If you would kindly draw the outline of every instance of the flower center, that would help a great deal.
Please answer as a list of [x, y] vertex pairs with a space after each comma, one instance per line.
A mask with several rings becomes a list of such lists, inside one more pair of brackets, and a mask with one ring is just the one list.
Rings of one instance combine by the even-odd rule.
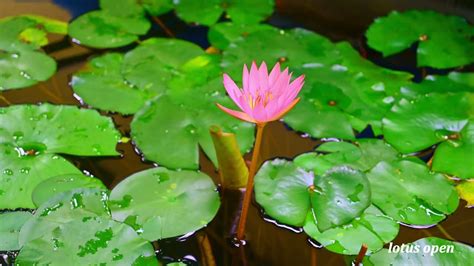
[[253, 98], [251, 94], [248, 94], [247, 97], [247, 101], [251, 109], [254, 109], [257, 105], [261, 105], [264, 107], [266, 107], [271, 100], [273, 100], [273, 96], [271, 92], [267, 91], [263, 93], [263, 94], [258, 91], [257, 92], [257, 97]]

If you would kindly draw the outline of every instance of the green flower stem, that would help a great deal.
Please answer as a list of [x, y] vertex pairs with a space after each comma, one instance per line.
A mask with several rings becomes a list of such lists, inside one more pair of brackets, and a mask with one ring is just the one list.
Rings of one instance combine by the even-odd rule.
[[252, 156], [251, 165], [250, 165], [248, 178], [245, 195], [243, 200], [242, 209], [237, 230], [237, 236], [236, 236], [238, 240], [244, 240], [245, 229], [248, 211], [250, 204], [253, 190], [254, 182], [254, 177], [257, 170], [258, 160], [259, 158], [260, 148], [262, 140], [263, 130], [266, 124], [267, 123], [257, 123], [257, 129], [255, 143]]

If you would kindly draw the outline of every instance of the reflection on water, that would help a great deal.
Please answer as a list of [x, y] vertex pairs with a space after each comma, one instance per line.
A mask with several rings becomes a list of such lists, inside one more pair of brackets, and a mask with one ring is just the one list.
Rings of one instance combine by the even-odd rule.
[[[204, 229], [187, 237], [162, 240], [155, 244], [158, 256], [166, 262], [182, 260], [189, 264], [198, 264], [202, 259], [198, 234], [204, 234], [209, 241], [217, 265], [313, 265], [317, 262], [321, 265], [345, 265], [343, 256], [332, 253], [324, 249], [316, 249], [320, 245], [313, 241], [308, 241], [308, 237], [298, 229], [287, 228], [264, 216], [256, 204], [250, 209], [247, 230], [248, 245], [241, 249], [233, 248], [231, 244], [231, 231], [236, 222], [233, 218], [239, 210], [241, 195], [240, 191], [222, 191], [222, 205], [215, 219]], [[279, 0], [278, 4], [280, 13], [296, 20], [291, 20], [281, 16], [274, 16], [270, 21], [280, 26], [293, 26], [301, 23], [333, 38], [351, 40], [357, 45], [361, 35], [374, 16], [386, 14], [386, 10], [395, 8], [395, 1], [339, 1]], [[46, 102], [57, 104], [65, 104], [80, 105], [68, 84], [72, 73], [80, 69], [88, 58], [97, 51], [78, 46], [56, 35], [55, 43], [46, 47], [46, 51], [59, 62], [59, 71], [52, 79], [29, 88], [7, 91], [0, 94], [0, 107], [14, 104]], [[112, 188], [126, 177], [138, 171], [154, 167], [152, 163], [143, 161], [131, 143], [122, 143], [117, 146], [123, 156], [104, 158], [83, 158], [71, 156], [65, 156], [81, 169], [102, 179], [108, 187]], [[393, 243], [398, 244], [414, 241], [427, 236], [438, 236], [472, 244], [472, 225], [474, 218], [464, 206], [464, 201], [456, 212], [438, 226], [422, 229], [418, 229], [402, 226], [399, 234]], [[286, 128], [281, 122], [273, 122], [265, 128], [261, 159], [265, 160], [278, 157], [293, 158], [299, 154], [313, 150], [320, 142], [306, 137], [302, 137]], [[66, 20], [70, 17], [64, 10], [46, 1], [19, 1], [3, 0], [0, 6], [0, 17], [27, 12], [40, 14]], [[206, 46], [205, 27], [189, 27], [178, 21], [171, 15], [165, 15], [165, 21], [179, 36]], [[112, 117], [117, 127], [124, 136], [129, 136], [132, 117], [102, 113]], [[74, 10], [72, 17], [85, 11], [76, 7], [85, 8], [84, 2], [95, 2], [91, 0], [86, 1], [54, 0], [63, 7]], [[424, 3], [454, 12], [458, 12], [472, 17], [472, 13], [440, 3], [445, 1], [417, 1], [418, 6]], [[218, 176], [209, 160], [201, 153], [200, 159], [201, 170], [210, 175], [217, 182]], [[412, 67], [415, 63], [404, 61], [396, 64]], [[157, 27], [150, 35], [163, 35]], [[430, 152], [419, 154], [423, 158], [427, 158]], [[371, 135], [364, 131], [363, 136]], [[414, 1], [399, 1], [405, 3]]]

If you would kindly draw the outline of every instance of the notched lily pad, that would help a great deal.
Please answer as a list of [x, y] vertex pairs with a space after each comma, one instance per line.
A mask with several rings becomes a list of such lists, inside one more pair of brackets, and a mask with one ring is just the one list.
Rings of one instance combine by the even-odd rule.
[[125, 224], [114, 221], [104, 217], [94, 217], [90, 219], [80, 220], [75, 220], [67, 223], [61, 224], [49, 231], [44, 233], [41, 237], [26, 243], [21, 250], [16, 259], [16, 263], [21, 264], [43, 264], [62, 265], [66, 262], [76, 265], [107, 264], [116, 264], [133, 265], [137, 260], [145, 258], [150, 258], [152, 263], [146, 265], [158, 265], [152, 245], [147, 241], [138, 236], [131, 227]]
[[437, 68], [450, 68], [469, 64], [474, 62], [474, 42], [471, 41], [474, 36], [474, 26], [471, 25], [463, 18], [456, 16], [445, 15], [432, 11], [409, 10], [401, 13], [393, 10], [388, 16], [376, 19], [374, 23], [370, 26], [366, 33], [369, 46], [383, 53], [384, 56], [395, 54], [411, 47], [413, 43], [418, 43], [417, 52], [417, 58], [418, 66], [427, 66]]
[[165, 168], [153, 168], [135, 174], [122, 181], [112, 190], [109, 203], [112, 211], [112, 217], [116, 220], [127, 223], [134, 227], [144, 239], [151, 241], [178, 236], [195, 231], [203, 227], [213, 219], [220, 205], [219, 195], [214, 184], [211, 179], [203, 173], [191, 171], [172, 171]]
[[22, 247], [19, 245], [18, 236], [21, 228], [27, 220], [34, 216], [30, 212], [20, 211], [15, 212], [8, 212], [0, 214], [0, 250], [5, 251], [18, 250]]
[[407, 160], [400, 160], [389, 162], [381, 162], [368, 172], [367, 176], [369, 180], [372, 194], [372, 203], [389, 216], [400, 222], [411, 225], [420, 226], [431, 226], [445, 219], [447, 215], [453, 213], [457, 208], [459, 203], [459, 199], [456, 191], [451, 183], [441, 174], [430, 172], [426, 165], [420, 163]]
[[247, 25], [230, 22], [222, 22], [211, 26], [208, 32], [208, 39], [212, 46], [219, 49], [224, 50], [232, 43], [237, 41], [241, 39], [245, 39], [249, 34], [256, 32], [267, 30], [274, 30], [276, 29], [267, 24], [253, 24]]
[[206, 25], [211, 25], [216, 23], [225, 11], [230, 19], [236, 23], [243, 24], [254, 24], [259, 22], [270, 16], [273, 11], [274, 4], [274, 0], [196, 0], [181, 0], [176, 2], [176, 13], [180, 18], [189, 23], [196, 23]]
[[399, 225], [392, 219], [386, 216], [374, 206], [369, 206], [361, 216], [354, 219], [348, 224], [330, 229], [323, 232], [319, 231], [317, 223], [312, 212], [308, 213], [304, 227], [304, 231], [310, 236], [330, 251], [347, 255], [358, 254], [362, 244], [366, 244], [369, 250], [373, 252], [382, 248], [384, 244], [390, 242], [397, 236], [399, 229]]
[[151, 26], [150, 22], [144, 16], [117, 16], [106, 10], [97, 10], [85, 14], [72, 21], [69, 27], [69, 35], [79, 44], [97, 48], [113, 48], [127, 45], [138, 40], [138, 36], [146, 34]]

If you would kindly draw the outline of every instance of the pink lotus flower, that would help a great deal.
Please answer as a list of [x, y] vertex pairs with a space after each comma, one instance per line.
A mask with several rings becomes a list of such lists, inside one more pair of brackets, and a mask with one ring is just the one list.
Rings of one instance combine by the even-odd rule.
[[243, 112], [232, 110], [221, 105], [217, 104], [219, 108], [231, 115], [239, 119], [253, 123], [260, 124], [280, 119], [282, 117], [298, 103], [299, 99], [297, 96], [304, 83], [304, 75], [298, 77], [294, 81], [290, 82], [292, 73], [288, 73], [288, 67], [282, 73], [278, 62], [269, 75], [264, 61], [259, 68], [253, 61], [249, 74], [247, 66], [243, 66], [243, 89], [240, 89], [228, 75], [224, 73], [224, 85], [230, 97]]

